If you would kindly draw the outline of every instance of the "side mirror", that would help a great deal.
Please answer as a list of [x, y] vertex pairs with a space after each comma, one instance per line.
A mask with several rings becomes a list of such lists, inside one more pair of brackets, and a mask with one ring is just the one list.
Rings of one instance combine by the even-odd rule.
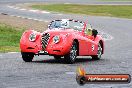
[[95, 38], [97, 36], [98, 32], [97, 30], [93, 29], [92, 32], [92, 34]]

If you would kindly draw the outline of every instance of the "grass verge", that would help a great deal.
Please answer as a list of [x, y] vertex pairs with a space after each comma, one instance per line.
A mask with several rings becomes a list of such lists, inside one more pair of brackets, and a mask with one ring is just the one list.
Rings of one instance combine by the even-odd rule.
[[19, 44], [20, 38], [24, 30], [16, 30], [18, 29], [4, 24], [0, 24], [0, 52], [16, 52], [20, 51], [19, 46]]
[[37, 9], [51, 11], [58, 12], [67, 13], [82, 14], [90, 15], [99, 16], [106, 16], [117, 17], [126, 18], [130, 18], [131, 20], [132, 16], [132, 5], [86, 5], [70, 4], [46, 4], [44, 5], [33, 5], [30, 7]]

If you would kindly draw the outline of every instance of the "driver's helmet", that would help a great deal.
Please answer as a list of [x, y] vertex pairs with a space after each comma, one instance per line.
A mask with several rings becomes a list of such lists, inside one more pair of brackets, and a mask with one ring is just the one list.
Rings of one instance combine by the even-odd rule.
[[92, 26], [89, 24], [87, 24], [86, 30], [86, 34], [90, 36], [92, 35]]

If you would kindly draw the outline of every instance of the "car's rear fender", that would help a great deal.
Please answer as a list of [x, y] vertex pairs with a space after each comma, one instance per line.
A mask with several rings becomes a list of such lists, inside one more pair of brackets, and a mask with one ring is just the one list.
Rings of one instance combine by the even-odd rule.
[[100, 43], [103, 50], [102, 49], [102, 54], [104, 54], [104, 42], [103, 38], [99, 35], [98, 34], [94, 40], [95, 43], [98, 44]]

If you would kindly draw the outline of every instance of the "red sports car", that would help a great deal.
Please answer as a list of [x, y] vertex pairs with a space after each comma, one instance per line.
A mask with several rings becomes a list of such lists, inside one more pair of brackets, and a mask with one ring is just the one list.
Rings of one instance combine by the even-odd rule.
[[100, 59], [102, 54], [104, 53], [104, 42], [103, 38], [99, 35], [98, 34], [97, 30], [93, 29], [92, 29], [91, 25], [86, 22], [79, 21], [77, 20], [62, 19], [60, 20], [55, 20], [49, 23], [51, 24], [48, 25], [48, 29], [42, 33], [34, 31], [35, 30], [28, 30], [24, 32], [20, 40], [20, 46], [22, 57], [25, 62], [31, 62], [35, 54], [36, 55], [50, 55], [54, 56], [55, 59], [61, 59], [64, 55], [64, 60], [68, 63], [74, 63], [76, 59], [77, 56], [91, 56], [93, 60], [94, 59]]

